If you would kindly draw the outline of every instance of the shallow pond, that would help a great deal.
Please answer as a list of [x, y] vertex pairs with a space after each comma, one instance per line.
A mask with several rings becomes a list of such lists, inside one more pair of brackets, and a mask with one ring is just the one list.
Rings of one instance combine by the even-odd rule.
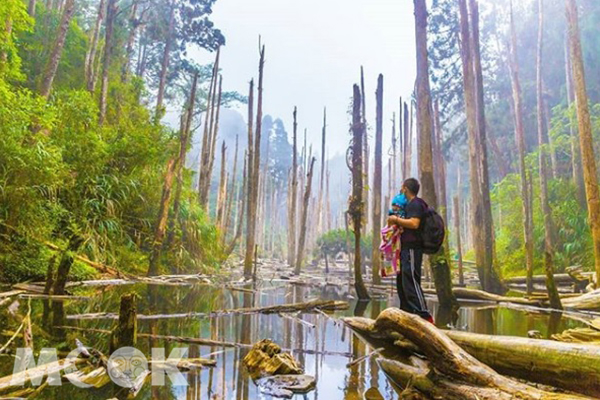
[[[186, 316], [173, 314], [202, 313], [223, 309], [264, 306], [320, 299], [344, 300], [345, 292], [330, 286], [323, 289], [281, 284], [264, 285], [257, 294], [246, 293], [204, 285], [178, 286], [164, 286], [137, 284], [106, 287], [93, 287], [74, 290], [75, 294], [89, 296], [90, 300], [64, 302], [63, 321], [55, 323], [85, 328], [89, 331], [52, 330], [54, 315], [44, 316], [44, 300], [31, 300], [34, 344], [36, 349], [43, 347], [56, 347], [66, 350], [73, 349], [75, 338], [79, 339], [88, 346], [108, 353], [108, 334], [90, 331], [93, 329], [111, 329], [115, 323], [113, 318], [75, 319], [78, 314], [109, 312], [118, 313], [120, 295], [134, 291], [138, 296], [138, 315], [155, 316], [138, 320], [138, 332], [186, 337], [207, 338], [223, 341], [252, 344], [264, 338], [270, 338], [283, 348], [291, 351], [304, 367], [307, 374], [316, 376], [316, 389], [304, 395], [296, 395], [297, 399], [363, 399], [366, 391], [377, 391], [386, 399], [397, 399], [398, 395], [373, 358], [350, 368], [345, 367], [348, 362], [367, 353], [369, 349], [339, 322], [318, 313], [307, 313], [299, 316], [305, 323], [275, 315], [227, 315], [211, 318]], [[216, 359], [217, 367], [184, 373], [188, 386], [152, 386], [147, 383], [137, 397], [143, 399], [270, 399], [260, 393], [243, 368], [241, 362], [246, 353], [246, 349], [191, 345], [139, 337], [137, 348], [149, 356], [151, 347], [164, 347], [167, 355], [174, 347], [188, 347], [188, 357], [207, 357]], [[454, 327], [458, 329], [488, 334], [526, 336], [528, 331], [537, 330], [545, 337], [565, 329], [582, 326], [581, 322], [559, 314], [540, 313], [494, 306], [484, 303], [464, 303]], [[108, 384], [99, 389], [81, 389], [64, 382], [61, 386], [48, 386], [36, 397], [47, 399], [109, 399], [118, 394], [119, 387]], [[351, 301], [349, 309], [331, 315], [337, 317], [356, 315], [375, 318], [382, 309], [399, 305], [390, 285], [387, 298], [365, 303]], [[0, 324], [3, 328], [4, 342], [20, 324], [28, 309], [28, 300], [19, 298], [19, 306], [15, 315], [5, 311], [0, 314]], [[12, 373], [14, 357], [3, 354], [0, 358], [0, 377]], [[438, 321], [444, 321], [445, 317], [433, 297], [428, 297], [428, 305]]]

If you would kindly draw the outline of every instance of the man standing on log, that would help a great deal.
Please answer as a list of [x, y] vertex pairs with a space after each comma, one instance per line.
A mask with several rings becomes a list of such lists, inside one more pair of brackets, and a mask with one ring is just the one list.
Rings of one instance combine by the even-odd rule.
[[402, 191], [408, 199], [408, 203], [406, 207], [406, 218], [391, 215], [388, 219], [388, 225], [394, 224], [403, 229], [401, 236], [401, 270], [396, 279], [397, 288], [401, 309], [407, 312], [415, 314], [432, 323], [433, 319], [427, 308], [421, 286], [421, 277], [423, 254], [423, 243], [420, 230], [421, 222], [425, 215], [428, 208], [427, 204], [417, 196], [421, 186], [417, 179], [409, 178], [402, 185]]

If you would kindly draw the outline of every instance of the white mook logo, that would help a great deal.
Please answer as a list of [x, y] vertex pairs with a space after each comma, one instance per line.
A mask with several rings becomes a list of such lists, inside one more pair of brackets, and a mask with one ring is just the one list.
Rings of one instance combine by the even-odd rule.
[[149, 372], [148, 360], [142, 352], [135, 348], [131, 347], [122, 347], [112, 353], [107, 363], [107, 368], [109, 376], [114, 383], [122, 387], [129, 388], [136, 386], [140, 379], [145, 379]]

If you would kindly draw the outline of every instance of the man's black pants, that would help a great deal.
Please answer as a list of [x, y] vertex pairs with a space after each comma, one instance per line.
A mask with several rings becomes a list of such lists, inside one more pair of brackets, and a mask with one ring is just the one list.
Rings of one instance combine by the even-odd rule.
[[401, 271], [397, 276], [396, 282], [398, 294], [400, 299], [400, 308], [404, 311], [418, 315], [425, 319], [430, 318], [430, 313], [428, 312], [421, 286], [421, 277], [423, 254], [421, 249], [403, 249], [401, 251]]

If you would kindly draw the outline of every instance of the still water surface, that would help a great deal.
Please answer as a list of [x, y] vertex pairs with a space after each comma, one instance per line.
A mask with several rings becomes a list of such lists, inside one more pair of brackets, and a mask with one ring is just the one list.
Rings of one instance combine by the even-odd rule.
[[[86, 313], [111, 312], [118, 313], [120, 296], [133, 291], [138, 294], [138, 314], [172, 316], [168, 318], [139, 319], [138, 332], [187, 337], [208, 338], [223, 341], [252, 344], [264, 338], [270, 338], [284, 348], [290, 350], [305, 368], [305, 372], [316, 377], [317, 385], [315, 390], [305, 395], [297, 395], [295, 399], [363, 399], [366, 391], [375, 389], [386, 399], [397, 399], [398, 395], [373, 358], [351, 368], [345, 367], [348, 362], [367, 353], [369, 349], [342, 324], [319, 314], [304, 314], [299, 316], [306, 324], [276, 315], [229, 315], [211, 318], [175, 316], [171, 314], [199, 313], [242, 307], [254, 307], [321, 299], [344, 300], [346, 295], [335, 288], [319, 289], [288, 285], [265, 285], [257, 295], [202, 285], [182, 286], [134, 285], [77, 289], [75, 294], [92, 296], [91, 301], [73, 301], [64, 303], [64, 323], [82, 328], [111, 329], [115, 323], [114, 319], [72, 319], [76, 315]], [[167, 355], [175, 347], [189, 347], [188, 357], [208, 357], [216, 359], [217, 367], [184, 374], [189, 386], [144, 387], [137, 398], [142, 399], [271, 399], [260, 393], [240, 363], [248, 350], [193, 345], [140, 338], [137, 347], [145, 354], [150, 354], [151, 347], [165, 347]], [[528, 331], [537, 330], [545, 337], [557, 332], [584, 324], [564, 316], [535, 313], [478, 303], [469, 303], [460, 308], [456, 329], [488, 334], [526, 336]], [[86, 345], [108, 353], [108, 335], [86, 331], [52, 331], [53, 316], [43, 317], [43, 300], [31, 300], [35, 348], [46, 347], [72, 348], [76, 337]], [[117, 389], [111, 384], [99, 389], [79, 389], [67, 383], [59, 387], [47, 387], [37, 397], [47, 399], [111, 399]], [[334, 313], [334, 317], [357, 315], [374, 318], [385, 308], [399, 305], [391, 287], [388, 297], [367, 303], [351, 302], [349, 310]], [[22, 318], [5, 312], [0, 315], [0, 325], [7, 331], [16, 329]], [[12, 373], [12, 356], [0, 356], [0, 377]], [[444, 320], [433, 297], [429, 297], [428, 305], [438, 320]], [[18, 312], [22, 317], [27, 311], [27, 300], [22, 299]]]

